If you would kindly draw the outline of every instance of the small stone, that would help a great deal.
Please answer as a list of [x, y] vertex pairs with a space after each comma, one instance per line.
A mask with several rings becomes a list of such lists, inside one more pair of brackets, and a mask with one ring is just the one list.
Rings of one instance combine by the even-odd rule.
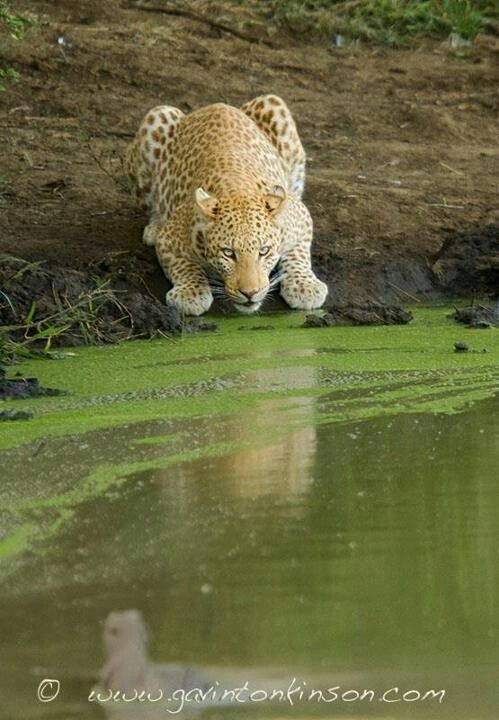
[[454, 352], [459, 353], [464, 353], [469, 352], [469, 347], [466, 343], [462, 342], [456, 342], [454, 345]]

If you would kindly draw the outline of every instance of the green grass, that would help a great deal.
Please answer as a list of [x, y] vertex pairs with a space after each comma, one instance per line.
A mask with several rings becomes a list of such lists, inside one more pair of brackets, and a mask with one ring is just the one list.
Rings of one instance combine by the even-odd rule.
[[10, 82], [17, 82], [21, 76], [19, 72], [13, 68], [10, 67], [6, 68], [0, 68], [0, 91], [5, 90], [6, 84]]
[[12, 11], [8, 4], [4, 1], [0, 0], [0, 32], [6, 32], [16, 39], [20, 39], [24, 38], [31, 22], [26, 18]]
[[[0, 0], [0, 41], [5, 38], [19, 40], [24, 38], [31, 23], [28, 19], [12, 11], [9, 5], [2, 0]], [[0, 92], [4, 91], [8, 83], [17, 82], [21, 77], [19, 72], [15, 69], [11, 67], [0, 67]], [[3, 43], [0, 43], [0, 51], [2, 46]]]
[[490, 23], [499, 19], [498, 6], [490, 0], [273, 0], [272, 11], [274, 17], [295, 29], [314, 30], [319, 34], [332, 39], [337, 33], [343, 35], [350, 41], [362, 40], [375, 42], [395, 47], [407, 45], [417, 39], [428, 37], [443, 39], [454, 33], [467, 40], [471, 40]]
[[[79, 344], [94, 345], [111, 340], [101, 316], [103, 311], [111, 305], [115, 306], [118, 315], [127, 316], [127, 310], [120, 302], [117, 296], [108, 286], [107, 282], [96, 282], [95, 287], [81, 293], [72, 302], [66, 294], [53, 291], [54, 306], [52, 310], [40, 312], [36, 299], [32, 301], [29, 311], [21, 318], [9, 293], [9, 282], [20, 279], [33, 268], [37, 267], [41, 263], [29, 263], [23, 260], [1, 255], [0, 259], [13, 261], [17, 268], [5, 282], [0, 290], [0, 319], [4, 318], [0, 328], [0, 364], [7, 364], [49, 352], [55, 346], [63, 344], [68, 337]], [[2, 178], [0, 176], [0, 201], [2, 196], [1, 191]], [[120, 339], [113, 336], [114, 341]]]
[[[127, 310], [121, 306], [113, 291], [106, 287], [105, 282], [93, 290], [82, 294], [72, 305], [67, 298], [57, 296], [57, 310], [40, 318], [36, 317], [37, 304], [34, 300], [26, 318], [20, 323], [3, 326], [0, 330], [0, 363], [9, 364], [13, 362], [50, 352], [53, 346], [58, 344], [67, 337], [77, 338], [82, 344], [93, 345], [108, 341], [106, 333], [102, 326], [100, 315], [102, 308], [111, 303], [122, 309], [124, 316]], [[0, 291], [0, 307], [10, 305], [11, 301], [7, 293]]]

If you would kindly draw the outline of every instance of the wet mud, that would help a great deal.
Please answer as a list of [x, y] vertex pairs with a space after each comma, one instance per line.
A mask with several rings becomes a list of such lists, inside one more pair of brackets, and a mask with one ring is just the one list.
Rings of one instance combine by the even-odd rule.
[[499, 326], [499, 301], [494, 304], [488, 305], [477, 304], [456, 310], [452, 316], [457, 322], [473, 328], [486, 329]]
[[356, 302], [352, 302], [344, 304], [332, 304], [327, 306], [325, 314], [311, 314], [306, 317], [303, 327], [309, 328], [328, 327], [342, 325], [393, 325], [406, 324], [412, 320], [412, 313], [399, 306], [372, 302], [368, 303]]

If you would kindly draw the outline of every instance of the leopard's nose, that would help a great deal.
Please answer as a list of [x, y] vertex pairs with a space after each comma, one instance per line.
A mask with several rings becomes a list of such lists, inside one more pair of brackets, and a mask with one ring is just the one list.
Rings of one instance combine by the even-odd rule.
[[247, 300], [251, 302], [253, 297], [257, 294], [258, 290], [256, 289], [248, 290], [244, 289], [240, 289], [240, 293], [245, 296]]

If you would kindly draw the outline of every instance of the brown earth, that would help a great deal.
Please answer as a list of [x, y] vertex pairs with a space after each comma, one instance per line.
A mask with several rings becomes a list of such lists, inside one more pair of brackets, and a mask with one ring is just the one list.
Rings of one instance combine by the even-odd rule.
[[[276, 32], [258, 23], [241, 25], [242, 8], [219, 2], [210, 18], [261, 41], [245, 41], [208, 23], [185, 17], [138, 9], [133, 2], [89, 0], [17, 0], [15, 9], [37, 21], [26, 40], [1, 42], [2, 63], [21, 72], [21, 80], [0, 94], [0, 252], [86, 272], [122, 264], [131, 285], [146, 286], [160, 296], [167, 286], [151, 250], [140, 243], [144, 218], [134, 207], [122, 175], [122, 157], [145, 111], [159, 103], [171, 103], [187, 111], [218, 100], [237, 105], [258, 94], [273, 92], [284, 97], [295, 116], [309, 159], [306, 198], [316, 225], [314, 257], [317, 273], [330, 282], [332, 300], [347, 300], [356, 294], [384, 300], [434, 299], [446, 291], [470, 293], [499, 288], [497, 179], [498, 175], [497, 114], [499, 97], [497, 41], [480, 41], [462, 58], [442, 44], [429, 43], [415, 51], [397, 51], [374, 47], [336, 50], [326, 45]], [[460, 283], [461, 271], [466, 273], [468, 285]], [[473, 252], [466, 251], [472, 237]]]

